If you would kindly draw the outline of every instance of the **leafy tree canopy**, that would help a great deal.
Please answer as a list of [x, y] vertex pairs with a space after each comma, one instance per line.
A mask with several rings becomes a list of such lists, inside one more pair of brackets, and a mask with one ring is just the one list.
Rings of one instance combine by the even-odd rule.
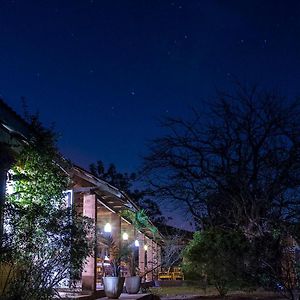
[[14, 274], [8, 278], [0, 295], [5, 299], [18, 299], [25, 300], [52, 299], [55, 294], [55, 288], [65, 280], [69, 286], [78, 276], [83, 268], [85, 258], [92, 252], [93, 241], [86, 238], [92, 235], [92, 228], [90, 220], [77, 214], [73, 207], [68, 207], [65, 192], [68, 188], [69, 180], [67, 173], [63, 168], [54, 141], [54, 134], [43, 127], [36, 119], [30, 125], [40, 134], [35, 136], [19, 155], [12, 169], [12, 176], [14, 180], [14, 193], [7, 196], [5, 211], [4, 236], [1, 251], [0, 262], [2, 267], [10, 270], [7, 274]]
[[219, 292], [221, 296], [224, 296], [230, 288], [236, 287], [240, 287], [244, 284], [243, 279], [245, 272], [244, 257], [248, 248], [248, 242], [241, 232], [235, 231], [226, 231], [218, 229], [209, 229], [202, 232], [195, 232], [193, 239], [188, 245], [185, 250], [184, 255], [186, 259], [184, 266], [185, 271], [195, 273], [199, 275], [199, 277], [206, 277], [209, 283], [214, 285]]

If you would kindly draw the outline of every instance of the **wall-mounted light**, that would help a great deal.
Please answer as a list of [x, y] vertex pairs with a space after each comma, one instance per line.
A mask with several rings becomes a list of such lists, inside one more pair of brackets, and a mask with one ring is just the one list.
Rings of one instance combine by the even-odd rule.
[[139, 241], [137, 240], [135, 240], [135, 246], [138, 247], [139, 247]]
[[14, 180], [13, 182], [12, 176], [13, 174], [11, 170], [10, 169], [8, 173], [7, 171], [6, 187], [6, 192], [8, 195], [12, 195], [15, 191], [14, 184], [15, 186]]
[[110, 233], [112, 230], [111, 224], [110, 223], [106, 223], [104, 227], [104, 232]]
[[14, 188], [13, 184], [9, 183], [7, 183], [6, 186], [6, 192], [8, 195], [12, 195], [14, 192]]
[[123, 240], [128, 240], [128, 236], [129, 237], [127, 233], [125, 231], [122, 236]]
[[148, 250], [148, 246], [146, 245], [144, 245], [144, 250], [147, 251]]

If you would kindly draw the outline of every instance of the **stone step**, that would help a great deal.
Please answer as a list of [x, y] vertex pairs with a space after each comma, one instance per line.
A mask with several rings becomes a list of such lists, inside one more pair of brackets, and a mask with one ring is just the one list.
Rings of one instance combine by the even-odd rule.
[[[122, 293], [119, 298], [119, 300], [152, 300], [154, 295], [149, 293], [145, 294], [132, 294]], [[109, 300], [109, 298], [108, 297], [104, 297], [102, 298], [98, 298], [95, 300]]]

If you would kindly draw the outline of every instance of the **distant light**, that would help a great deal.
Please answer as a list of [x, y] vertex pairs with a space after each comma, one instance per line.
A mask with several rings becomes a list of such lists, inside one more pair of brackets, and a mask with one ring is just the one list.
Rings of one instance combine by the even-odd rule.
[[104, 232], [110, 233], [112, 230], [111, 224], [110, 223], [106, 223], [106, 225], [104, 227]]
[[137, 240], [135, 240], [135, 246], [138, 247], [139, 247], [139, 241]]
[[146, 245], [144, 245], [144, 250], [147, 251], [148, 250], [148, 246]]
[[128, 236], [129, 237], [127, 233], [125, 232], [124, 232], [122, 237], [124, 241], [125, 240], [128, 240]]

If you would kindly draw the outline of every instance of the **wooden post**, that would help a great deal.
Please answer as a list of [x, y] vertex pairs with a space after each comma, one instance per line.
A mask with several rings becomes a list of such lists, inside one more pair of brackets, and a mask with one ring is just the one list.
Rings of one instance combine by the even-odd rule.
[[138, 233], [139, 247], [139, 268], [142, 275], [145, 271], [145, 257], [144, 242], [144, 238], [145, 240], [144, 234], [140, 233]]
[[[88, 257], [87, 262], [82, 273], [82, 290], [94, 292], [93, 293], [97, 292], [96, 291], [96, 257], [96, 248], [94, 254], [95, 255]], [[88, 217], [92, 219], [95, 226], [96, 226], [97, 222], [97, 199], [95, 194], [89, 195], [91, 194], [85, 194], [83, 200], [83, 215]]]
[[116, 213], [112, 213], [111, 216], [111, 222], [112, 230], [111, 234], [113, 239], [115, 243], [119, 248], [120, 250], [121, 246], [121, 217]]
[[150, 277], [151, 282], [153, 279], [153, 273], [154, 263], [153, 258], [154, 260], [153, 252], [154, 248], [153, 250], [153, 241], [149, 239], [148, 252], [147, 250], [148, 258], [149, 266], [152, 271], [149, 275]]

